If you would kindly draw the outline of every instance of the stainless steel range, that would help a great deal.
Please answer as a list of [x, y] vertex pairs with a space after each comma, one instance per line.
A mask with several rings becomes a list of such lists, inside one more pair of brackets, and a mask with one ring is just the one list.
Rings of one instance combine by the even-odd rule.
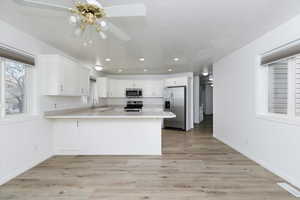
[[129, 112], [141, 112], [143, 107], [143, 101], [127, 101], [127, 104], [125, 108], [124, 106], [124, 111]]

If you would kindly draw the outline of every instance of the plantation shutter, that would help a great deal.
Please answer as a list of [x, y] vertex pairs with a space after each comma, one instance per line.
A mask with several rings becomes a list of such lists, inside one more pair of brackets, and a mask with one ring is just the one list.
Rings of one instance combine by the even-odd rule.
[[[285, 62], [280, 63], [272, 64], [268, 65], [269, 69], [269, 103], [268, 110], [270, 113], [283, 114], [287, 114], [288, 102], [288, 64]], [[300, 99], [300, 76], [299, 78], [299, 101]], [[299, 71], [300, 69], [300, 64], [299, 66]], [[299, 107], [300, 105], [300, 100], [299, 102]], [[299, 108], [299, 113], [300, 111], [300, 106]]]

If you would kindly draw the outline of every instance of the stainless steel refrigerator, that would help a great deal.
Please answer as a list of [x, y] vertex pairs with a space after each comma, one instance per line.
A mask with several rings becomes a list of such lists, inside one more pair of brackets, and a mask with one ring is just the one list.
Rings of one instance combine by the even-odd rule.
[[186, 87], [184, 86], [180, 86], [176, 87], [169, 87], [165, 89], [164, 94], [165, 106], [165, 110], [169, 111], [175, 114], [177, 118], [165, 119], [164, 122], [164, 127], [167, 128], [175, 128], [179, 129], [186, 130]]

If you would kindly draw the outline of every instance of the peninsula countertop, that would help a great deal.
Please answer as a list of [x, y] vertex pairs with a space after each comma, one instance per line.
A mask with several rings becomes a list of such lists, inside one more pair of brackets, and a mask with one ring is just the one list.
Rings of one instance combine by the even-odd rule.
[[100, 108], [91, 108], [81, 109], [73, 111], [63, 111], [51, 113], [47, 113], [45, 114], [45, 118], [50, 119], [157, 119], [170, 118], [174, 118], [177, 116], [171, 112], [166, 112], [161, 110], [155, 109], [143, 109], [142, 112], [126, 112], [123, 110], [118, 108], [108, 107], [102, 107]]

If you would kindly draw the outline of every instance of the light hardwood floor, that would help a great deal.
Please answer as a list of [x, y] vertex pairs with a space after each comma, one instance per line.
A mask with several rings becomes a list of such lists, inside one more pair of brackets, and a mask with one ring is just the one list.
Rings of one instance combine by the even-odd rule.
[[0, 200], [132, 200], [143, 199], [166, 200], [269, 200], [286, 200], [297, 199], [276, 185], [277, 181], [283, 181], [232, 149], [213, 138], [211, 127], [204, 127], [196, 129], [186, 134], [179, 131], [163, 130], [163, 156], [81, 156], [55, 156], [4, 185], [0, 187]]

